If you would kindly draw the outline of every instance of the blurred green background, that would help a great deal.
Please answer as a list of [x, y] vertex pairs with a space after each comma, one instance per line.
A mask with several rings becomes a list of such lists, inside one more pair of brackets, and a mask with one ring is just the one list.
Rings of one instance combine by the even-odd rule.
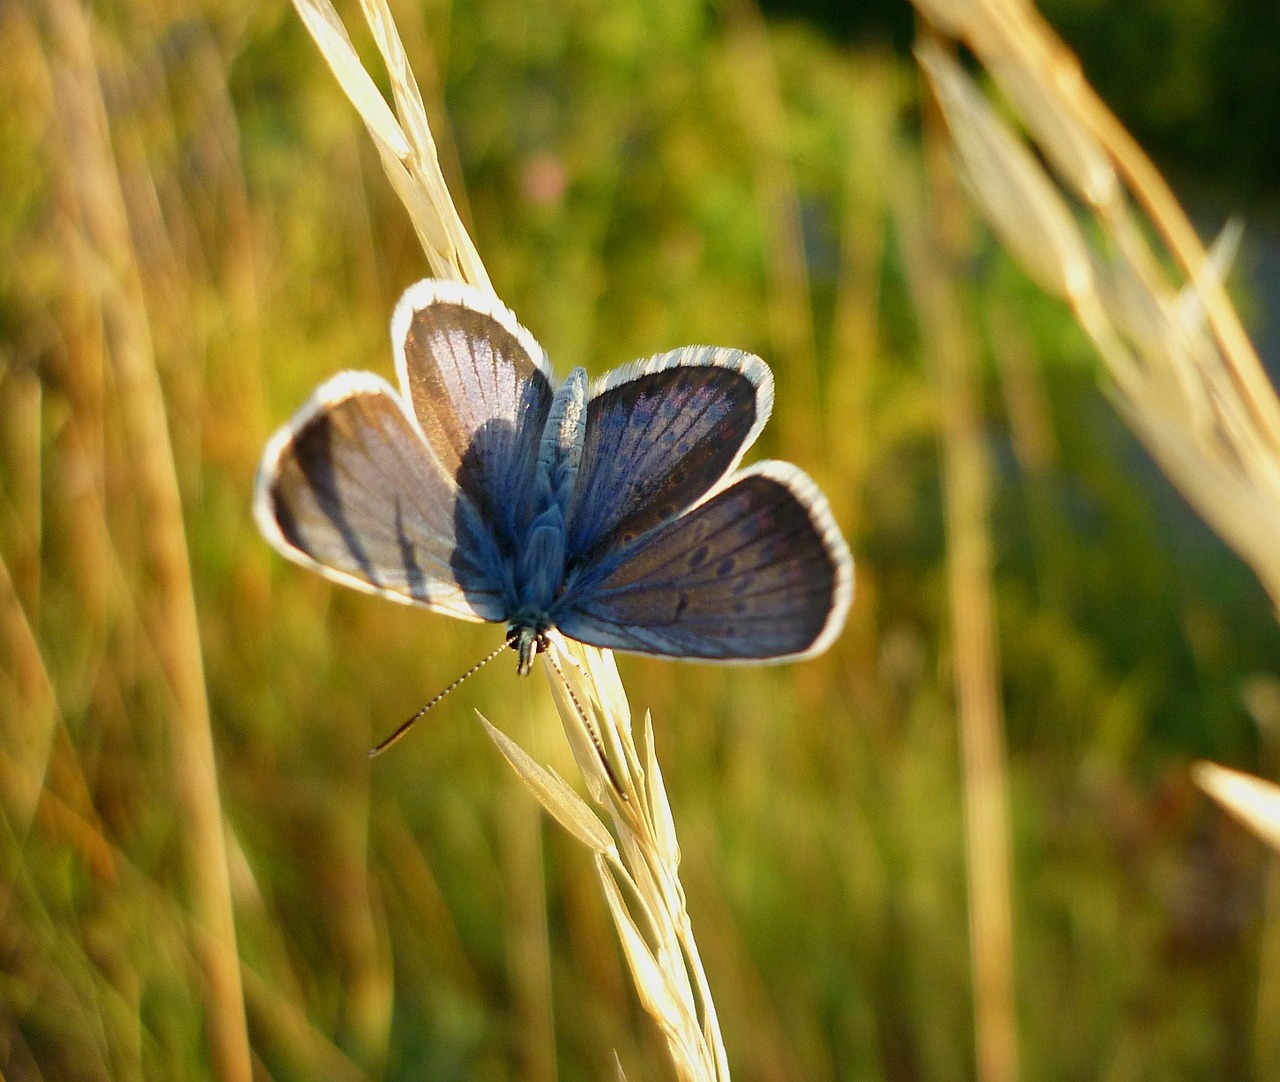
[[[463, 625], [332, 587], [269, 552], [249, 516], [254, 470], [265, 439], [325, 377], [350, 366], [390, 374], [389, 311], [426, 263], [358, 120], [286, 2], [10, 0], [0, 12], [0, 551], [17, 603], [0, 631], [0, 722], [11, 736], [32, 720], [34, 668], [48, 675], [58, 719], [42, 798], [29, 825], [6, 817], [0, 859], [0, 1070], [10, 1079], [211, 1078], [181, 859], [184, 837], [171, 750], [172, 699], [158, 666], [150, 519], [135, 497], [140, 465], [111, 363], [120, 252], [87, 226], [86, 203], [119, 186], [148, 340], [162, 379], [194, 578], [253, 1048], [262, 1078], [612, 1078], [614, 1048], [631, 1080], [671, 1078], [658, 1034], [635, 1001], [587, 855], [541, 818], [481, 732], [473, 707], [570, 775], [546, 686], [499, 660], [371, 769], [365, 750], [498, 641], [496, 628]], [[564, 371], [583, 363], [593, 373], [687, 342], [723, 343], [759, 352], [778, 376], [777, 406], [758, 453], [794, 460], [822, 484], [856, 554], [859, 586], [847, 632], [826, 657], [800, 666], [745, 670], [619, 659], [635, 712], [650, 709], [681, 840], [689, 905], [737, 1079], [963, 1079], [974, 1075], [959, 762], [953, 706], [936, 401], [899, 253], [891, 192], [920, 188], [916, 75], [891, 45], [910, 30], [905, 2], [870, 29], [788, 6], [627, 0], [392, 2], [432, 116], [444, 168], [497, 289]], [[1013, 822], [1018, 1019], [1025, 1079], [1261, 1078], [1278, 1069], [1276, 919], [1263, 849], [1191, 788], [1186, 766], [1202, 756], [1272, 775], [1280, 761], [1280, 634], [1264, 593], [1155, 471], [1104, 399], [1095, 358], [1071, 322], [975, 230], [960, 289], [980, 351]], [[1277, 98], [1273, 8], [1240, 4], [1111, 5], [1056, 0], [1052, 8], [1100, 86], [1217, 227], [1231, 206], [1270, 214], [1277, 194]], [[82, 140], [97, 107], [110, 126], [113, 171], [96, 176]], [[89, 11], [92, 53], [77, 54], [65, 11]], [[344, 5], [357, 46], [382, 80], [354, 3]], [[1245, 275], [1275, 260], [1266, 247], [1245, 246]]]

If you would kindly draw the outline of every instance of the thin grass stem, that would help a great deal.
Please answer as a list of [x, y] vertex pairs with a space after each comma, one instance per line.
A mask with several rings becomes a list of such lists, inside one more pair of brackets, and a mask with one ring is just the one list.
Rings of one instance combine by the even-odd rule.
[[54, 41], [67, 71], [64, 122], [75, 147], [77, 187], [84, 240], [108, 269], [98, 294], [118, 403], [136, 474], [136, 491], [147, 523], [146, 558], [153, 585], [144, 612], [171, 700], [170, 732], [175, 791], [183, 823], [184, 856], [190, 888], [192, 932], [201, 961], [210, 1045], [218, 1078], [234, 1082], [249, 1082], [252, 1074], [227, 867], [227, 853], [185, 531], [165, 405], [158, 378], [139, 272], [95, 59], [91, 16], [74, 0], [52, 0], [47, 9]]

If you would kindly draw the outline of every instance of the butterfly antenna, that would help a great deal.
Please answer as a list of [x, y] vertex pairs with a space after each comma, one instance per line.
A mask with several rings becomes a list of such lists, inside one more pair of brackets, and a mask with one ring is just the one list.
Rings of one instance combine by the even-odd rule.
[[583, 707], [566, 678], [557, 658], [548, 651], [548, 656], [560, 677], [563, 686], [592, 742], [606, 774], [614, 790], [623, 802], [629, 802], [628, 794], [621, 784], [611, 764], [603, 744], [601, 737], [587, 712]]
[[376, 757], [396, 743], [406, 734], [411, 727], [450, 693], [481, 669], [511, 647], [514, 641], [514, 636], [509, 636], [500, 647], [474, 665], [436, 695], [425, 705], [405, 721], [392, 733], [369, 751], [369, 759]]

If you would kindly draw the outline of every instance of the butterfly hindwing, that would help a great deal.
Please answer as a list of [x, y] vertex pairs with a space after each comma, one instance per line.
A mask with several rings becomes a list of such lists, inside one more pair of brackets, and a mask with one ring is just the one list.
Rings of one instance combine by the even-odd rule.
[[531, 484], [539, 442], [552, 398], [551, 370], [544, 351], [508, 310], [491, 295], [458, 282], [425, 280], [410, 287], [401, 298], [392, 320], [392, 335], [401, 390], [439, 462], [471, 500], [492, 531], [506, 543], [517, 539], [523, 502]]
[[344, 584], [467, 619], [500, 619], [498, 600], [481, 576], [459, 569], [456, 540], [457, 522], [471, 520], [475, 513], [442, 469], [390, 385], [370, 373], [346, 372], [326, 382], [268, 444], [259, 470], [254, 512], [263, 534], [285, 556]]
[[786, 463], [765, 463], [734, 473], [769, 417], [773, 378], [761, 359], [729, 348], [688, 347], [619, 368], [599, 382], [585, 404], [580, 375], [565, 383], [552, 432], [546, 432], [555, 394], [546, 353], [493, 296], [459, 283], [428, 280], [407, 289], [391, 321], [400, 393], [371, 373], [348, 372], [329, 380], [268, 444], [259, 473], [254, 511], [264, 535], [286, 556], [338, 582], [466, 619], [500, 621], [540, 635], [551, 627], [590, 645], [672, 657], [748, 662], [812, 656], [829, 646], [843, 624], [853, 592], [853, 564], [823, 496], [803, 473]]
[[728, 661], [759, 661], [810, 656], [826, 649], [843, 624], [852, 595], [853, 563], [823, 496], [809, 478], [788, 463], [765, 462], [748, 469], [707, 500], [613, 553], [579, 583], [556, 620], [564, 634], [593, 645], [660, 655]]
[[569, 514], [568, 550], [571, 555], [588, 555], [621, 545], [678, 514], [704, 496], [735, 466], [762, 428], [772, 407], [773, 387], [771, 372], [759, 358], [736, 350], [708, 347], [687, 347], [619, 368], [601, 381], [588, 404], [582, 461]]

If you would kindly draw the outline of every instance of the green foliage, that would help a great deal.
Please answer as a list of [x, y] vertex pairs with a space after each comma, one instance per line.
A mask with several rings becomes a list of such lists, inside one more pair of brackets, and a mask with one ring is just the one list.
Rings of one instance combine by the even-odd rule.
[[[564, 371], [582, 362], [594, 372], [690, 341], [755, 349], [775, 367], [779, 400], [762, 451], [797, 461], [827, 489], [858, 559], [858, 594], [847, 634], [823, 660], [783, 669], [733, 670], [623, 659], [633, 709], [651, 709], [681, 839], [692, 912], [737, 1078], [965, 1078], [973, 1075], [961, 796], [952, 699], [935, 397], [899, 262], [886, 190], [921, 184], [906, 124], [914, 79], [896, 61], [838, 51], [794, 27], [766, 32], [749, 11], [686, 3], [465, 1], [396, 8], [416, 71], [442, 88], [437, 136], [496, 287]], [[630, 991], [587, 857], [540, 821], [475, 724], [473, 707], [570, 775], [543, 686], [501, 661], [460, 689], [387, 758], [369, 766], [364, 751], [494, 643], [497, 634], [336, 589], [269, 553], [248, 512], [255, 466], [265, 439], [322, 379], [347, 366], [390, 374], [389, 311], [424, 263], [363, 132], [286, 4], [246, 17], [233, 5], [100, 3], [95, 42], [182, 487], [225, 815], [233, 836], [233, 888], [254, 1050], [271, 1078], [605, 1078], [616, 1047], [631, 1080], [663, 1078], [658, 1041]], [[994, 482], [993, 540], [1013, 793], [1020, 1016], [1027, 1079], [1245, 1076], [1262, 905], [1260, 851], [1192, 793], [1184, 765], [1202, 754], [1256, 767], [1259, 744], [1239, 698], [1243, 680], [1280, 665], [1280, 636], [1259, 587], [1173, 496], [1114, 416], [1070, 319], [984, 250], [966, 297], [979, 333], [995, 308], [1013, 311], [1030, 350], [1055, 453], [1033, 469], [1013, 450], [999, 365], [988, 357], [986, 422]], [[50, 89], [61, 46], [35, 3], [0, 12], [0, 44], [17, 65], [0, 89], [0, 550], [56, 694], [61, 720], [35, 825], [4, 822], [0, 1065], [14, 1077], [211, 1077], [179, 858], [184, 841], [169, 749], [170, 702], [155, 665], [146, 511], [138, 506], [97, 314], [101, 267], [86, 256], [69, 179], [76, 160]], [[0, 720], [16, 728], [27, 718], [16, 653], [0, 657]]]

